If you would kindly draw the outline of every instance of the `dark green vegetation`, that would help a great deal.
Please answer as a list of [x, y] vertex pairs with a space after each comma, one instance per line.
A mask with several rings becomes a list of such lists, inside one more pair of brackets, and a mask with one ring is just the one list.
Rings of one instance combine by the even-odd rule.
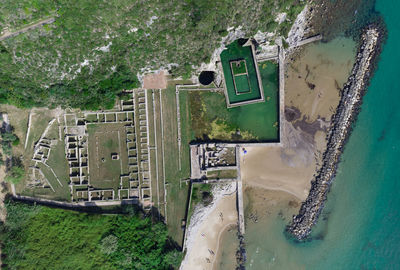
[[251, 92], [250, 84], [248, 76], [245, 74], [243, 75], [238, 75], [234, 76], [236, 91], [238, 94], [242, 94]]
[[233, 75], [235, 75], [242, 74], [247, 72], [246, 65], [246, 61], [244, 60], [239, 60], [231, 63], [232, 71]]
[[[118, 94], [125, 88], [129, 89], [138, 86], [136, 75], [144, 67], [156, 69], [169, 63], [175, 63], [179, 65], [171, 69], [173, 75], [189, 76], [193, 66], [206, 62], [221, 40], [227, 33], [226, 29], [231, 26], [243, 26], [243, 31], [249, 36], [259, 31], [277, 31], [282, 34], [286, 35], [297, 14], [303, 8], [303, 3], [297, 0], [236, 1], [232, 0], [176, 1], [140, 1], [124, 0], [106, 1], [92, 0], [80, 1], [60, 0], [56, 1], [48, 0], [2, 0], [0, 10], [0, 30], [9, 27], [11, 31], [55, 15], [56, 22], [27, 32], [0, 42], [0, 102], [13, 104], [22, 107], [40, 106], [53, 107], [57, 105], [94, 109], [99, 107], [109, 108]], [[276, 13], [286, 12], [288, 20], [279, 25], [275, 21]]]
[[[12, 147], [18, 146], [20, 142], [19, 138], [13, 133], [13, 127], [11, 126], [7, 128], [3, 126], [0, 131], [1, 139], [0, 143], [1, 145], [0, 162], [0, 166], [5, 165], [7, 166], [6, 171], [7, 173], [4, 179], [7, 183], [8, 182], [16, 184], [20, 182], [25, 176], [25, 171], [22, 163], [20, 158], [15, 156], [14, 158], [12, 155], [13, 154]], [[3, 155], [10, 161], [6, 163], [4, 159], [3, 160]]]
[[[186, 122], [182, 119], [182, 129], [189, 125], [191, 139], [195, 141], [207, 141], [250, 142], [275, 141], [279, 140], [279, 112], [278, 69], [277, 63], [268, 61], [259, 64], [259, 68], [264, 90], [265, 102], [230, 108], [226, 108], [226, 103], [225, 96], [221, 93], [201, 91], [180, 91], [181, 103], [181, 108], [190, 105], [190, 121]], [[181, 118], [183, 113], [181, 111]]]
[[[245, 41], [245, 40], [240, 39], [228, 45], [226, 50], [222, 51], [220, 56], [224, 74], [224, 77], [228, 95], [229, 103], [232, 104], [261, 98], [261, 91], [258, 82], [256, 68], [252, 52], [251, 46], [243, 46]], [[235, 75], [245, 73], [247, 68], [247, 75]]]
[[199, 203], [201, 203], [205, 206], [209, 205], [212, 202], [213, 198], [212, 191], [211, 193], [212, 185], [210, 184], [193, 184], [192, 191], [192, 195], [191, 208], [192, 208]]
[[15, 184], [20, 182], [25, 176], [25, 172], [23, 167], [18, 165], [13, 165], [8, 171], [6, 176], [4, 180], [7, 182], [9, 182]]
[[4, 155], [11, 155], [12, 153], [12, 146], [15, 146], [19, 145], [20, 141], [18, 137], [14, 134], [13, 135], [12, 129], [9, 131], [3, 128], [1, 131], [1, 144], [2, 150]]
[[107, 215], [80, 213], [68, 210], [56, 209], [40, 206], [31, 206], [17, 202], [7, 201], [6, 205], [8, 214], [6, 223], [1, 228], [1, 241], [3, 245], [2, 251], [5, 255], [3, 262], [7, 269], [94, 269], [170, 269], [179, 267], [181, 257], [181, 253], [177, 251], [168, 237], [165, 225], [161, 223], [154, 223], [148, 218], [141, 217], [137, 214], [115, 215]]
[[0, 7], [0, 32], [6, 27], [11, 31], [22, 28], [39, 20], [47, 17], [56, 13], [56, 1], [40, 0], [19, 0], [17, 1], [2, 1], [2, 5]]
[[212, 188], [212, 184], [208, 184], [192, 183], [191, 188], [189, 192], [191, 192], [191, 198], [189, 202], [189, 205], [186, 222], [187, 220], [187, 227], [190, 222], [192, 216], [197, 205], [201, 204], [203, 206], [208, 206], [213, 200]]
[[212, 189], [212, 184], [200, 184], [196, 183], [198, 184], [192, 184], [191, 187], [191, 198], [189, 207], [188, 212], [187, 224], [190, 224], [190, 220], [197, 205], [200, 204], [204, 206], [208, 206], [212, 201], [213, 200]]

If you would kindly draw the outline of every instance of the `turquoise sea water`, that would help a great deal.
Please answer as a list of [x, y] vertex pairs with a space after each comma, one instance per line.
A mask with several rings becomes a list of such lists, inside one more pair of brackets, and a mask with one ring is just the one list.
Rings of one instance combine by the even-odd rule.
[[247, 269], [356, 269], [400, 269], [400, 70], [398, 66], [400, 61], [400, 23], [399, 16], [400, 0], [377, 0], [376, 8], [384, 17], [388, 30], [388, 39], [381, 56], [377, 69], [366, 94], [358, 120], [347, 144], [333, 185], [321, 220], [314, 229], [312, 242], [298, 244], [290, 241], [283, 234], [284, 226], [289, 222], [278, 218], [267, 225], [257, 224], [253, 225], [254, 230], [265, 235], [259, 243], [248, 243], [248, 262]]

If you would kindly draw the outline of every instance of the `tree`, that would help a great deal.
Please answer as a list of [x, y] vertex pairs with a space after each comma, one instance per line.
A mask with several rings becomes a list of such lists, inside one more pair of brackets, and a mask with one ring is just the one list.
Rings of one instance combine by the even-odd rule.
[[49, 269], [50, 264], [52, 269], [82, 269], [117, 270], [121, 269], [160, 270], [178, 269], [181, 259], [181, 253], [176, 249], [176, 245], [168, 238], [166, 226], [161, 222], [155, 223], [149, 218], [141, 218], [138, 214], [130, 215], [111, 215], [91, 214], [41, 206], [34, 206], [12, 201], [6, 201], [7, 213], [7, 218], [3, 228], [0, 227], [0, 240], [3, 244], [2, 251], [5, 255], [3, 262], [7, 265], [8, 269], [19, 269], [30, 270]]
[[6, 142], [13, 142], [17, 139], [16, 135], [15, 135], [10, 132], [5, 132], [1, 134], [2, 140]]
[[25, 172], [23, 167], [17, 166], [13, 166], [8, 172], [5, 178], [5, 181], [8, 182], [15, 184], [19, 183], [23, 178], [25, 176]]
[[9, 142], [3, 140], [2, 142], [1, 140], [2, 149], [4, 154], [8, 156], [12, 154], [12, 150], [11, 146]]
[[13, 142], [12, 141], [12, 146], [18, 146], [20, 142], [20, 140], [17, 136]]

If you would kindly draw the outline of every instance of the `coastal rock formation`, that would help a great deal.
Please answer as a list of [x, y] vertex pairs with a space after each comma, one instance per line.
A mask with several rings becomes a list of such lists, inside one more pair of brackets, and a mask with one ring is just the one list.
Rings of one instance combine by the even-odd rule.
[[291, 224], [287, 226], [286, 230], [298, 240], [303, 240], [307, 238], [311, 231], [312, 226], [315, 224], [322, 210], [331, 184], [335, 176], [339, 160], [346, 141], [350, 133], [352, 124], [357, 116], [366, 87], [373, 70], [376, 58], [379, 54], [382, 41], [384, 36], [382, 27], [377, 24], [372, 24], [365, 28], [361, 36], [360, 43], [355, 63], [353, 67], [352, 72], [347, 82], [344, 86], [340, 102], [335, 114], [332, 119], [331, 127], [327, 137], [327, 149], [323, 156], [322, 166], [313, 180], [311, 184], [311, 188], [307, 199], [303, 202], [298, 215], [294, 216]]

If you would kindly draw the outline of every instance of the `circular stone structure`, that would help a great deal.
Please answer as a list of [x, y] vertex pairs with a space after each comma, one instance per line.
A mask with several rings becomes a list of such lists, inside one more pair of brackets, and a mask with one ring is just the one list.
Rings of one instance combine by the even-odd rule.
[[212, 71], [202, 71], [199, 76], [199, 82], [203, 85], [208, 85], [212, 83], [214, 79], [214, 72]]

